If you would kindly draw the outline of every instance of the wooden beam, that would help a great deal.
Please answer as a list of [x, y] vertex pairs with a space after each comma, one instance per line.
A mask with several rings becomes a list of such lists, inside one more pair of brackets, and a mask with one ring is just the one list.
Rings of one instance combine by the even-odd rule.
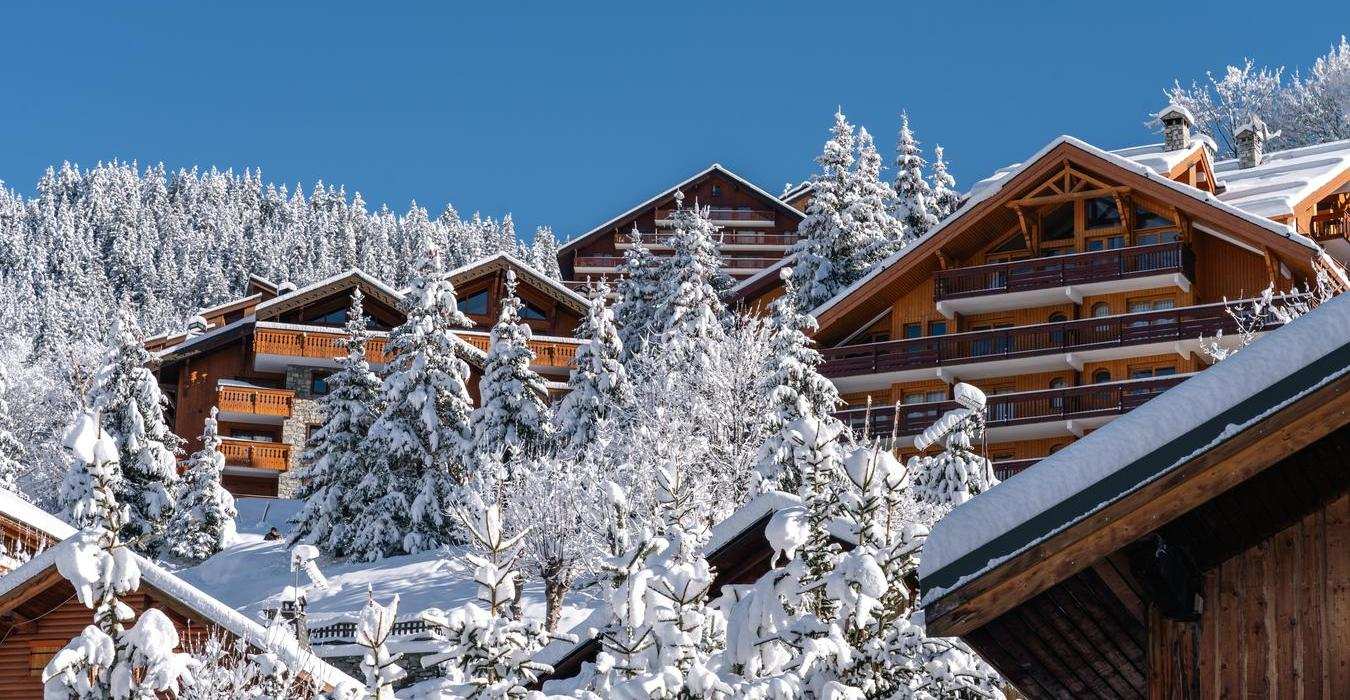
[[1121, 221], [1122, 229], [1127, 245], [1133, 245], [1133, 215], [1128, 192], [1123, 193], [1117, 193], [1113, 196], [1117, 206]]
[[1279, 261], [1273, 250], [1272, 251], [1267, 245], [1264, 249], [1264, 256], [1266, 267], [1268, 273], [1269, 283], [1278, 290], [1277, 273]]
[[1007, 203], [1008, 207], [1035, 207], [1082, 199], [1101, 197], [1113, 197], [1130, 192], [1130, 187], [1119, 186], [1098, 189], [1086, 190], [1046, 196], [1026, 198]]
[[940, 269], [945, 270], [951, 267], [949, 258], [943, 249], [939, 248], [936, 253], [937, 258], [939, 262]]
[[10, 613], [25, 602], [42, 593], [55, 583], [64, 579], [53, 563], [47, 571], [30, 580], [4, 598], [0, 600], [0, 614], [6, 614]]
[[1350, 374], [1319, 389], [1225, 442], [1166, 473], [1132, 493], [1099, 510], [1095, 514], [1028, 549], [962, 587], [947, 594], [927, 607], [927, 630], [934, 636], [958, 636], [979, 628], [995, 618], [1231, 488], [1247, 480], [1286, 457], [1350, 422]]

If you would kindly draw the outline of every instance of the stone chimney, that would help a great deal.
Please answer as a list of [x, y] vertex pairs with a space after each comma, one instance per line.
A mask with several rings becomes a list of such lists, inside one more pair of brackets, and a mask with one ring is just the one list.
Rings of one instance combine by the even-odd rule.
[[1158, 114], [1158, 119], [1162, 122], [1165, 140], [1164, 147], [1166, 151], [1174, 151], [1188, 148], [1191, 142], [1190, 133], [1190, 128], [1195, 122], [1193, 115], [1184, 107], [1173, 103]]
[[1262, 163], [1265, 143], [1268, 139], [1278, 136], [1280, 132], [1270, 132], [1263, 120], [1258, 115], [1252, 115], [1247, 122], [1237, 128], [1234, 134], [1237, 146], [1239, 167], [1244, 169], [1254, 167]]

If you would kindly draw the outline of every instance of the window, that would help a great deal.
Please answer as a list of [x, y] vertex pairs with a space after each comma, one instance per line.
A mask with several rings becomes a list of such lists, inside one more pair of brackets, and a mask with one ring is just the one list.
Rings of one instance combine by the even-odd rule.
[[948, 325], [946, 321], [933, 321], [929, 323], [929, 336], [938, 336], [945, 335], [948, 331]]
[[1027, 250], [1026, 240], [1020, 232], [1019, 232], [989, 251], [990, 254], [1009, 253]]
[[1131, 379], [1140, 379], [1175, 375], [1177, 371], [1175, 366], [1166, 365], [1160, 366], [1134, 366], [1129, 369], [1129, 375]]
[[1134, 212], [1136, 229], [1142, 229], [1155, 228], [1174, 225], [1174, 222], [1169, 218], [1153, 212], [1141, 207], [1136, 207]]
[[1177, 241], [1181, 238], [1179, 233], [1176, 229], [1136, 234], [1136, 241], [1137, 245], [1151, 245], [1161, 243], [1168, 243]]
[[1092, 377], [1093, 383], [1103, 383], [1110, 382], [1112, 378], [1111, 373], [1109, 369], [1102, 368], [1093, 372]]
[[1062, 377], [1057, 377], [1050, 380], [1048, 387], [1050, 389], [1061, 389], [1067, 387], [1067, 381]]
[[[1132, 299], [1127, 301], [1127, 313], [1139, 313], [1169, 310], [1175, 308], [1175, 301], [1171, 298], [1156, 298], [1152, 299]], [[1131, 327], [1138, 327], [1173, 323], [1176, 320], [1169, 315], [1147, 320], [1138, 320], [1130, 322]]]
[[711, 187], [711, 196], [715, 198], [720, 198], [722, 195], [722, 190], [719, 184], [713, 184]]
[[1117, 249], [1125, 247], [1125, 237], [1122, 235], [1114, 235], [1110, 236], [1092, 238], [1087, 240], [1086, 247], [1086, 251], [1097, 251], [1107, 249]]
[[1091, 316], [1095, 318], [1105, 317], [1111, 315], [1111, 306], [1106, 302], [1097, 302], [1091, 306]]
[[1050, 447], [1047, 454], [1053, 454], [1060, 450], [1067, 445], [1064, 444], [1057, 444]]
[[347, 308], [341, 308], [328, 312], [312, 320], [313, 324], [320, 325], [341, 326], [345, 324], [347, 320]]
[[1120, 213], [1113, 198], [1103, 197], [1084, 200], [1085, 226], [1089, 229], [1121, 225]]
[[1057, 323], [1064, 322], [1068, 320], [1066, 315], [1061, 312], [1054, 312], [1048, 317], [1047, 321], [1050, 323]]
[[931, 390], [929, 391], [923, 391], [906, 393], [902, 399], [903, 403], [907, 405], [943, 402], [948, 398], [945, 390]]
[[544, 311], [533, 305], [528, 302], [524, 302], [522, 307], [521, 314], [523, 318], [531, 320], [546, 320], [547, 316]]
[[1042, 242], [1071, 241], [1074, 236], [1074, 206], [1071, 202], [1061, 205], [1055, 209], [1043, 215], [1041, 219], [1041, 238]]
[[244, 429], [234, 429], [229, 436], [234, 439], [258, 442], [276, 442], [275, 436], [269, 433], [254, 432]]
[[922, 337], [922, 324], [918, 323], [908, 323], [903, 325], [903, 338], [910, 339]]
[[316, 372], [311, 375], [310, 389], [312, 394], [316, 396], [320, 396], [327, 395], [331, 389], [328, 379], [332, 374], [328, 372], [321, 373]]
[[[947, 398], [946, 390], [931, 390], [927, 391], [912, 392], [904, 394], [902, 401], [905, 405], [914, 406], [944, 402]], [[931, 406], [923, 408], [914, 408], [906, 411], [906, 419], [917, 422], [929, 420], [934, 420], [943, 413], [943, 409]]]
[[866, 333], [859, 335], [855, 341], [859, 344], [882, 342], [886, 342], [890, 340], [890, 333], [887, 331], [873, 331], [875, 332]]
[[488, 290], [483, 290], [469, 296], [459, 302], [458, 307], [461, 312], [472, 315], [486, 315], [488, 311]]

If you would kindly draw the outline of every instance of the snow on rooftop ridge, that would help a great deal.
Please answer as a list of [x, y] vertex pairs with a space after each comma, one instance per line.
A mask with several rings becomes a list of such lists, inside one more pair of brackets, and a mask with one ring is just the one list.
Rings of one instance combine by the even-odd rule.
[[30, 526], [57, 540], [63, 540], [75, 533], [75, 529], [67, 523], [56, 516], [26, 501], [18, 495], [0, 487], [0, 514], [17, 523]]
[[401, 298], [401, 294], [396, 290], [373, 276], [358, 268], [353, 267], [302, 287], [285, 293], [280, 293], [280, 288], [277, 296], [258, 305], [255, 312], [259, 312], [272, 307], [293, 296], [307, 293], [344, 279], [354, 276], [370, 284], [377, 289], [395, 298]]
[[1290, 216], [1301, 203], [1350, 169], [1350, 140], [1342, 140], [1265, 153], [1260, 164], [1244, 169], [1237, 159], [1229, 159], [1215, 163], [1215, 173], [1224, 189], [1218, 198], [1240, 209], [1265, 216]]
[[504, 259], [525, 270], [539, 280], [560, 291], [575, 302], [584, 306], [589, 303], [585, 297], [568, 287], [559, 280], [553, 279], [522, 259], [506, 251], [501, 251], [453, 269], [447, 273], [447, 277], [454, 277], [467, 272], [498, 259]]
[[[937, 524], [928, 539], [919, 570], [920, 579], [928, 577], [1007, 532], [1208, 421], [1225, 410], [1271, 386], [1350, 341], [1350, 295], [1341, 295], [1281, 328], [1271, 332], [1238, 353], [1169, 390], [962, 505]], [[1006, 558], [988, 562], [978, 571], [963, 577], [963, 582], [995, 567]], [[934, 588], [925, 592], [925, 605], [951, 589]], [[1036, 543], [1029, 542], [1019, 552]]]

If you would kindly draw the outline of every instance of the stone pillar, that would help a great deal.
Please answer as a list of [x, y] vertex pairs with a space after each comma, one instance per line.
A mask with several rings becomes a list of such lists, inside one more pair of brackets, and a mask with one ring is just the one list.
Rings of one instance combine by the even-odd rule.
[[293, 365], [286, 368], [286, 387], [295, 391], [295, 397], [292, 402], [291, 416], [282, 423], [282, 442], [291, 445], [290, 465], [287, 471], [280, 474], [278, 480], [278, 496], [282, 498], [295, 498], [299, 491], [299, 483], [298, 472], [310, 427], [322, 424], [324, 418], [321, 405], [311, 392], [313, 368]]

